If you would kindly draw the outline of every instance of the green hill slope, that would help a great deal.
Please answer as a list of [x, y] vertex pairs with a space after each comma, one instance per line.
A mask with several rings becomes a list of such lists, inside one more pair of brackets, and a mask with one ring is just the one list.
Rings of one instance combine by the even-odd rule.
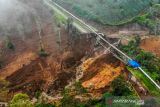
[[103, 24], [114, 25], [118, 25], [123, 24], [127, 22], [132, 20], [134, 17], [138, 15], [145, 10], [149, 8], [152, 4], [159, 3], [159, 0], [55, 0], [56, 2], [60, 4], [68, 7], [78, 15], [84, 18], [88, 18], [87, 19], [99, 22]]

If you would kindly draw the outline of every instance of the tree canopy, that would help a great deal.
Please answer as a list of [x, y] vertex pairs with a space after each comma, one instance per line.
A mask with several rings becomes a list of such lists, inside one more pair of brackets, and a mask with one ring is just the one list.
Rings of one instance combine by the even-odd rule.
[[10, 102], [9, 105], [9, 107], [34, 107], [30, 100], [29, 96], [25, 94], [21, 93], [17, 93], [19, 94], [16, 94]]

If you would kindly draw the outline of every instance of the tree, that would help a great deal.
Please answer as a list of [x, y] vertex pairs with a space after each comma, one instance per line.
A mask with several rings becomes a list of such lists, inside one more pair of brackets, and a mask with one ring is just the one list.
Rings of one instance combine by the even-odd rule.
[[14, 50], [15, 48], [15, 47], [10, 38], [8, 36], [6, 39], [6, 47], [11, 50]]
[[38, 99], [41, 95], [43, 93], [39, 90], [38, 89], [35, 93], [35, 97]]
[[67, 30], [69, 34], [72, 28], [73, 20], [72, 18], [68, 18], [67, 21]]
[[61, 101], [60, 107], [76, 107], [77, 103], [75, 99], [74, 100], [74, 96], [70, 94], [70, 90], [66, 88], [63, 92], [63, 99]]
[[87, 91], [82, 85], [80, 81], [79, 81], [75, 82], [74, 86], [75, 84], [75, 89], [78, 94], [88, 93], [87, 92]]
[[132, 92], [129, 87], [125, 80], [124, 81], [122, 77], [119, 77], [115, 79], [111, 84], [112, 90], [113, 88], [112, 94], [115, 96], [126, 96], [131, 95], [131, 91]]
[[154, 61], [155, 57], [152, 53], [148, 52], [141, 51], [135, 58], [139, 63], [142, 63], [140, 64], [149, 70], [149, 71], [156, 70], [157, 67], [154, 66], [156, 66], [155, 62], [157, 61]]
[[38, 53], [40, 57], [47, 57], [48, 55], [48, 53], [42, 48], [40, 48], [39, 53]]
[[34, 107], [30, 100], [29, 96], [25, 94], [19, 93], [17, 94], [16, 94], [10, 102], [9, 105], [9, 107]]
[[120, 48], [121, 50], [128, 54], [128, 55], [133, 57], [138, 54], [140, 50], [137, 46], [136, 41], [132, 40], [130, 41], [129, 41], [128, 45], [121, 45]]
[[141, 39], [139, 35], [138, 34], [135, 38], [135, 43], [138, 47], [141, 42]]

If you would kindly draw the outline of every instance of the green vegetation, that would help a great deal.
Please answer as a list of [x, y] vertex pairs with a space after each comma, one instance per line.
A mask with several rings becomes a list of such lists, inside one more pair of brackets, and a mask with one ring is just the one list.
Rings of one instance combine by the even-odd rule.
[[60, 103], [59, 107], [84, 107], [81, 105], [85, 105], [86, 104], [82, 102], [82, 103], [76, 99], [75, 98], [76, 95], [81, 95], [79, 96], [84, 95], [88, 94], [87, 93], [87, 91], [81, 84], [81, 82], [75, 82], [73, 85], [73, 90], [71, 87], [71, 89], [69, 88], [65, 88], [63, 92], [62, 93], [63, 99], [61, 101], [61, 105]]
[[[139, 39], [138, 41], [132, 41], [134, 40], [130, 41], [128, 45], [124, 45], [120, 47], [122, 51], [126, 52], [129, 55], [137, 60], [142, 66], [145, 71], [158, 83], [160, 83], [160, 59], [156, 57], [156, 56], [149, 52], [146, 52], [142, 50], [138, 47], [139, 43], [138, 45], [139, 41], [138, 43]], [[141, 82], [142, 80], [144, 87], [145, 85], [149, 92], [150, 91], [153, 95], [157, 95], [155, 94], [159, 93], [160, 95], [159, 91], [157, 91], [156, 87], [154, 86], [148, 78], [147, 79], [143, 73], [133, 69], [129, 67], [128, 66], [128, 70], [130, 70], [134, 75], [135, 76], [141, 80]]]
[[35, 97], [38, 99], [41, 95], [41, 90], [40, 92], [39, 90], [35, 92]]
[[[82, 102], [77, 99], [75, 99], [75, 95], [74, 97], [73, 92], [70, 91], [72, 90], [66, 89], [65, 89], [63, 93], [63, 97], [64, 96], [62, 100], [61, 99], [61, 104], [57, 107], [105, 107], [104, 104], [105, 106], [105, 101], [98, 100], [92, 99], [87, 100], [89, 101], [84, 101]], [[84, 98], [83, 96], [82, 100]]]
[[129, 85], [121, 76], [117, 78], [111, 83], [112, 90], [113, 88], [112, 94], [115, 96], [130, 96], [134, 94], [134, 93], [131, 88], [130, 86], [129, 88]]
[[137, 17], [133, 20], [143, 26], [148, 27], [150, 29], [150, 33], [154, 32], [155, 27], [156, 23], [157, 22], [153, 19], [151, 17], [149, 13], [147, 13], [145, 14]]
[[74, 100], [74, 96], [70, 94], [70, 90], [69, 89], [65, 89], [63, 93], [63, 99], [61, 101], [60, 107], [76, 107], [77, 103], [75, 99]]
[[127, 68], [136, 78], [140, 80], [143, 85], [149, 92], [150, 93], [155, 96], [160, 96], [160, 93], [158, 89], [157, 90], [157, 86], [156, 88], [154, 84], [153, 86], [153, 82], [152, 84], [151, 81], [147, 78], [145, 77], [143, 73], [138, 70], [134, 69], [130, 67], [127, 67]]
[[30, 100], [28, 95], [20, 93], [18, 94], [16, 94], [13, 98], [9, 104], [9, 107], [34, 107]]
[[8, 105], [10, 106], [8, 107], [56, 107], [56, 106], [50, 103], [41, 103], [37, 102], [34, 104], [33, 105], [28, 95], [27, 94], [19, 93], [15, 95], [14, 96], [11, 101], [10, 101]]
[[87, 93], [87, 91], [81, 84], [81, 82], [75, 82], [74, 86], [75, 84], [75, 89], [78, 93], [76, 94]]
[[8, 100], [8, 91], [9, 91], [7, 87], [8, 87], [9, 83], [9, 82], [5, 80], [0, 78], [0, 101], [4, 101], [4, 102]]
[[57, 26], [61, 26], [65, 24], [66, 24], [66, 19], [61, 15], [55, 12], [54, 13], [54, 19], [57, 25]]
[[127, 44], [129, 45], [124, 45], [120, 46], [120, 49], [126, 53], [130, 56], [136, 57], [134, 56], [136, 55], [139, 53], [140, 49], [136, 47], [138, 46], [137, 45], [135, 41], [131, 41]]
[[77, 5], [75, 5], [74, 4], [73, 9], [76, 13], [79, 13], [77, 14], [81, 17], [87, 18], [89, 20], [98, 21], [98, 20], [97, 16], [93, 14], [89, 11], [84, 9]]
[[[72, 88], [65, 88], [63, 92], [62, 91], [63, 99], [61, 101], [60, 105], [57, 106], [60, 107], [104, 107], [106, 106], [101, 106], [105, 104], [105, 101], [103, 101], [100, 99], [101, 100], [96, 100], [91, 97], [88, 93], [86, 89], [81, 85], [81, 82], [76, 82], [74, 83]], [[81, 101], [79, 100], [81, 99], [77, 99], [76, 96], [78, 96], [82, 99], [81, 100], [83, 100], [85, 101]], [[87, 99], [85, 100], [83, 99]]]
[[144, 15], [137, 16], [134, 20], [134, 22], [136, 22], [143, 26], [148, 27], [150, 30], [151, 35], [152, 34], [156, 34], [154, 35], [160, 34], [160, 19], [159, 21], [160, 13], [160, 4], [156, 4], [154, 5], [148, 9], [147, 13], [146, 11]]
[[114, 25], [118, 25], [126, 23], [133, 20], [132, 19], [137, 16], [145, 10], [146, 10], [154, 4], [159, 3], [159, 0], [122, 0], [54, 0], [58, 3], [65, 6], [65, 7], [67, 6], [69, 8], [74, 12], [81, 17], [91, 20], [99, 22], [102, 24]]
[[11, 50], [15, 50], [15, 46], [14, 45], [9, 37], [7, 37], [6, 40], [6, 48]]
[[130, 41], [128, 45], [124, 45], [120, 47], [122, 51], [123, 51], [129, 55], [130, 56], [136, 59], [142, 66], [145, 70], [146, 71], [150, 74], [152, 78], [158, 82], [160, 82], [160, 59], [156, 57], [156, 56], [149, 52], [146, 52], [142, 50], [138, 47], [139, 43], [138, 45], [139, 42], [135, 41], [131, 40], [133, 41]]
[[156, 17], [160, 17], [160, 4], [155, 4], [155, 5], [151, 7], [150, 12], [151, 15]]
[[40, 57], [47, 57], [48, 55], [48, 53], [42, 48], [41, 48], [38, 53]]
[[[44, 101], [40, 102], [40, 100], [39, 100], [34, 104], [32, 104], [30, 99], [29, 99], [28, 95], [20, 93], [15, 95], [9, 104], [9, 107], [105, 107], [110, 104], [108, 103], [109, 99], [114, 97], [115, 93], [114, 93], [115, 91], [111, 92], [113, 93], [108, 93], [108, 92], [103, 95], [100, 99], [95, 99], [93, 98], [89, 95], [87, 90], [82, 86], [80, 82], [75, 82], [72, 87], [65, 88], [63, 92], [62, 93], [63, 98], [61, 99], [60, 104], [56, 105], [50, 104], [52, 103], [47, 103]], [[113, 86], [116, 91], [124, 92], [122, 93], [128, 96], [132, 94], [133, 95], [130, 89], [130, 88], [126, 87], [129, 85], [120, 77], [112, 83], [112, 88]], [[118, 107], [124, 107], [124, 104], [122, 104], [122, 105]], [[37, 90], [38, 97], [40, 92], [38, 91]], [[113, 107], [117, 107], [116, 103]], [[116, 86], [117, 82], [120, 85]], [[124, 87], [125, 87], [124, 90], [121, 88]], [[120, 98], [124, 98], [122, 95]], [[75, 98], [78, 96], [80, 98]], [[138, 107], [136, 106], [131, 106], [134, 107]], [[119, 94], [117, 95], [121, 95], [123, 94]], [[130, 106], [125, 106], [128, 107]], [[122, 89], [123, 91], [121, 91]], [[85, 99], [87, 100], [84, 100]]]
[[[91, 98], [86, 101], [84, 101], [82, 102], [76, 99], [75, 100], [75, 95], [85, 95], [87, 94], [87, 90], [84, 88], [82, 86], [80, 82], [77, 82], [73, 85], [75, 86], [74, 91], [69, 89], [65, 89], [63, 93], [63, 97], [64, 96], [62, 100], [61, 101], [60, 107], [106, 107], [107, 103], [106, 102], [108, 98], [112, 98], [114, 96], [133, 96], [131, 97], [135, 96], [135, 94], [129, 84], [120, 76], [121, 77], [119, 77], [115, 80], [112, 82], [111, 86], [113, 90], [112, 93], [107, 93], [109, 92], [105, 93], [100, 99], [97, 99], [99, 100]], [[85, 97], [86, 96], [83, 96], [83, 100]], [[116, 104], [115, 107], [117, 106]], [[122, 107], [124, 106], [123, 104]], [[134, 105], [133, 107], [135, 107]]]
[[55, 8], [54, 12], [52, 9], [51, 13], [52, 13], [57, 26], [59, 27], [65, 25], [67, 20], [66, 21], [66, 16], [63, 15], [63, 13], [62, 15], [60, 11]]

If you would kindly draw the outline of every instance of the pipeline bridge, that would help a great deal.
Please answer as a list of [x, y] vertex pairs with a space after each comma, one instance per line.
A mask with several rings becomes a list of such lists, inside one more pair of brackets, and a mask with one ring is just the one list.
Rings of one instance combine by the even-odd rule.
[[[56, 11], [60, 11], [66, 14], [67, 14], [67, 16], [72, 18], [74, 20], [72, 21], [78, 22], [73, 24], [76, 24], [74, 25], [76, 26], [85, 33], [85, 32], [90, 31], [90, 33], [91, 33], [95, 34], [96, 42], [100, 44], [106, 51], [108, 51], [113, 54], [113, 56], [117, 58], [117, 59], [134, 68], [137, 69], [143, 73], [146, 77], [147, 78], [160, 90], [160, 86], [149, 76], [151, 75], [149, 75], [144, 71], [139, 63], [130, 57], [119, 49], [118, 49], [116, 45], [111, 43], [104, 37], [103, 33], [98, 33], [96, 29], [92, 26], [89, 25], [79, 18], [74, 15], [70, 12], [65, 9], [58, 4], [51, 0], [44, 0], [44, 3], [48, 5], [48, 6], [52, 8], [57, 8], [58, 10]], [[84, 26], [82, 27], [78, 27], [81, 25]], [[77, 23], [80, 24], [80, 25], [75, 25], [77, 24]]]

